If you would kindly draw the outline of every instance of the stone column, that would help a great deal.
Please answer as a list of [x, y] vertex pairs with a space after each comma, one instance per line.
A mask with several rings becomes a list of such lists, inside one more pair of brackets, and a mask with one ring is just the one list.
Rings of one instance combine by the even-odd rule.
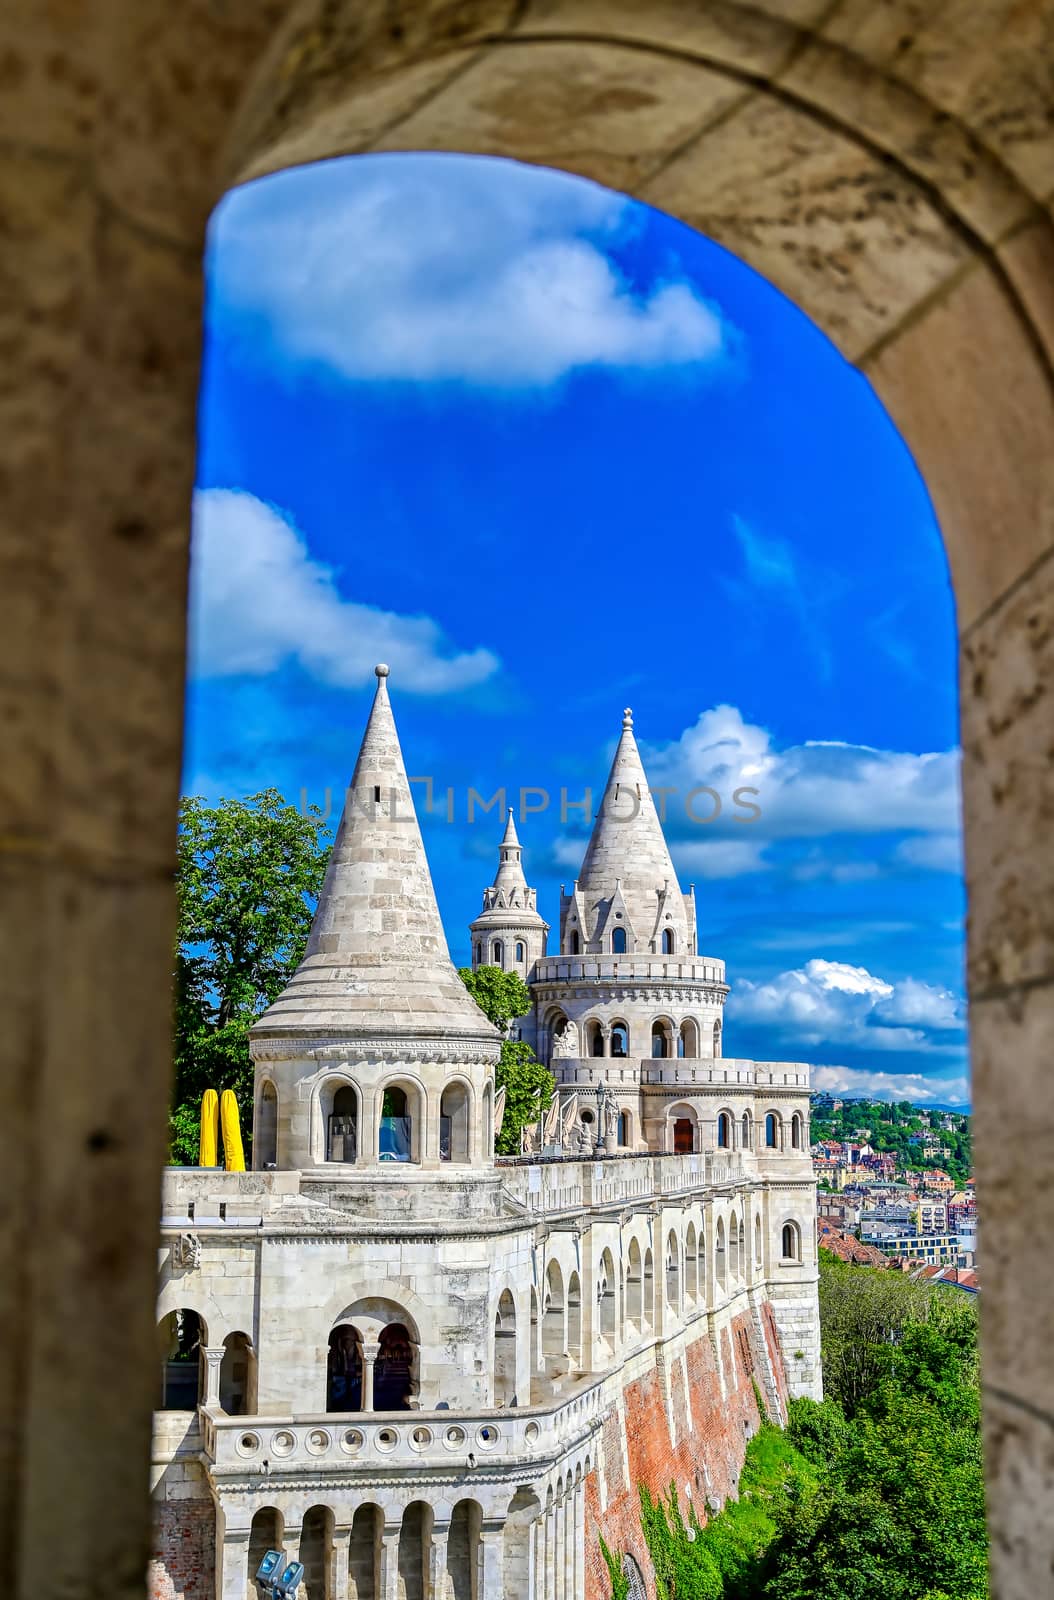
[[351, 1522], [335, 1522], [332, 1531], [332, 1540], [329, 1555], [329, 1581], [328, 1600], [347, 1600], [350, 1585], [349, 1566], [351, 1531]]
[[504, 1594], [503, 1559], [503, 1545], [504, 1523], [498, 1519], [485, 1519], [481, 1527], [478, 1551], [478, 1578], [477, 1589], [479, 1600], [487, 1600]]
[[219, 1390], [221, 1366], [225, 1352], [222, 1346], [220, 1347], [201, 1347], [201, 1355], [205, 1364], [205, 1391], [203, 1403], [207, 1406], [219, 1406]]
[[250, 1591], [250, 1576], [248, 1569], [249, 1528], [224, 1530], [221, 1516], [217, 1520], [217, 1538], [221, 1541], [217, 1553], [217, 1600], [243, 1600]]
[[380, 1581], [378, 1600], [398, 1600], [398, 1564], [400, 1533], [400, 1524], [393, 1525], [385, 1523], [381, 1540]]
[[554, 1501], [547, 1506], [545, 1513], [545, 1557], [543, 1581], [543, 1600], [556, 1600], [556, 1506]]
[[362, 1346], [362, 1393], [361, 1408], [363, 1412], [371, 1412], [374, 1408], [374, 1364], [379, 1351], [379, 1343], [363, 1341]]
[[580, 1479], [575, 1485], [573, 1492], [572, 1565], [572, 1584], [571, 1593], [576, 1599], [585, 1592], [585, 1537], [584, 1514], [584, 1485]]
[[[449, 1523], [433, 1523], [428, 1554], [428, 1566], [425, 1592], [426, 1600], [445, 1600], [445, 1584], [448, 1568]], [[486, 1591], [480, 1589], [481, 1598]], [[343, 1600], [342, 1596], [335, 1600]]]
[[[299, 1510], [290, 1510], [285, 1517], [285, 1528], [282, 1544], [285, 1554], [285, 1566], [300, 1561], [300, 1551], [303, 1523], [303, 1512]], [[306, 1586], [303, 1580], [296, 1591], [295, 1600], [306, 1600]]]

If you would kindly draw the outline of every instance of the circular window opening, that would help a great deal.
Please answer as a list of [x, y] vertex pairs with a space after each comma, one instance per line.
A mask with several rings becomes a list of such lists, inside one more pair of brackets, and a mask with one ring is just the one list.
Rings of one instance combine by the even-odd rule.
[[362, 1448], [366, 1438], [360, 1429], [353, 1428], [345, 1431], [341, 1438], [341, 1447], [347, 1454], [357, 1454]]
[[525, 1440], [530, 1444], [536, 1443], [540, 1435], [540, 1430], [538, 1424], [532, 1421], [526, 1425], [524, 1432]]
[[419, 1450], [425, 1450], [432, 1442], [433, 1437], [430, 1429], [422, 1426], [414, 1429], [411, 1435], [411, 1442], [414, 1447]]
[[491, 1448], [498, 1442], [499, 1436], [499, 1432], [497, 1428], [490, 1425], [484, 1425], [478, 1430], [477, 1439], [482, 1448], [488, 1449]]
[[290, 1432], [284, 1430], [273, 1434], [271, 1441], [271, 1451], [278, 1456], [287, 1456], [294, 1450], [296, 1441], [294, 1435]]
[[254, 1433], [249, 1432], [241, 1435], [238, 1441], [238, 1448], [241, 1454], [248, 1456], [257, 1452], [260, 1447], [260, 1441], [259, 1436]]
[[398, 1435], [395, 1429], [383, 1428], [376, 1435], [377, 1448], [388, 1453], [395, 1448], [398, 1442]]
[[307, 1439], [307, 1447], [312, 1454], [321, 1455], [329, 1449], [331, 1442], [331, 1435], [325, 1429], [314, 1429], [309, 1432]]
[[464, 1444], [466, 1439], [465, 1429], [455, 1426], [448, 1429], [444, 1437], [444, 1443], [449, 1449], [454, 1449], [458, 1448]]

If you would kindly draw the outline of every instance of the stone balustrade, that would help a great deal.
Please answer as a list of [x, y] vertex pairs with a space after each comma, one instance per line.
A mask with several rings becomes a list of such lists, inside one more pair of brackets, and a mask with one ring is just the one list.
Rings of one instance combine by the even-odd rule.
[[202, 1449], [214, 1477], [264, 1473], [273, 1481], [283, 1474], [322, 1473], [443, 1472], [484, 1467], [490, 1472], [507, 1468], [522, 1470], [525, 1462], [536, 1462], [540, 1470], [590, 1437], [599, 1425], [608, 1404], [602, 1378], [554, 1406], [464, 1413], [451, 1411], [323, 1414], [295, 1417], [229, 1416], [213, 1407], [200, 1408]]
[[661, 1195], [689, 1193], [742, 1181], [746, 1173], [741, 1153], [721, 1150], [678, 1155], [632, 1155], [600, 1160], [557, 1160], [535, 1164], [510, 1162], [501, 1164], [505, 1190], [510, 1198], [533, 1216], [620, 1204]]
[[561, 955], [542, 958], [537, 962], [532, 982], [536, 984], [593, 981], [627, 985], [656, 982], [687, 982], [725, 985], [725, 962], [716, 958], [706, 957], [653, 957], [601, 955]]

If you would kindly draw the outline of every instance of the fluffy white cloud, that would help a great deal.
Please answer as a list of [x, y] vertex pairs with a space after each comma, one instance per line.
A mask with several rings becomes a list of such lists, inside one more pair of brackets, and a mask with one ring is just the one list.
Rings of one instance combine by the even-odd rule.
[[[669, 745], [647, 747], [643, 752], [652, 788], [669, 785], [675, 792], [667, 801], [668, 826], [697, 838], [701, 826], [693, 826], [685, 809], [686, 796], [698, 786], [710, 786], [721, 798], [723, 820], [743, 816], [743, 806], [733, 803], [736, 789], [757, 791], [742, 798], [761, 809], [758, 820], [732, 823], [732, 827], [768, 838], [811, 838], [839, 833], [858, 834], [903, 831], [955, 840], [959, 833], [959, 757], [956, 751], [916, 754], [829, 741], [811, 741], [779, 751], [765, 728], [746, 722], [737, 707], [720, 705], [702, 713], [696, 723]], [[951, 866], [950, 852], [927, 838], [914, 865]], [[709, 817], [714, 801], [703, 795], [692, 803], [698, 816]], [[911, 864], [910, 853], [900, 858]]]
[[858, 1095], [887, 1100], [907, 1099], [915, 1103], [935, 1103], [941, 1105], [965, 1105], [970, 1103], [970, 1081], [964, 1076], [945, 1078], [923, 1076], [917, 1073], [885, 1073], [840, 1066], [825, 1066], [812, 1069], [812, 1088], [840, 1095]]
[[629, 202], [582, 180], [517, 165], [432, 155], [368, 157], [328, 163], [257, 181], [229, 194], [213, 218], [212, 304], [243, 316], [296, 359], [320, 362], [353, 379], [461, 380], [493, 386], [545, 386], [575, 370], [591, 367], [643, 369], [706, 365], [725, 353], [730, 335], [718, 310], [682, 281], [662, 282], [643, 297], [624, 281], [592, 239], [627, 225]]
[[782, 1035], [793, 1036], [801, 1047], [853, 1046], [872, 1050], [928, 1053], [960, 1050], [964, 1021], [961, 1002], [951, 992], [910, 977], [893, 983], [849, 963], [816, 958], [759, 984], [740, 979], [735, 985], [727, 1003], [729, 1015], [738, 1021], [769, 1026]]
[[705, 879], [733, 878], [765, 870], [769, 864], [764, 855], [764, 840], [719, 838], [711, 840], [692, 840], [676, 842], [673, 847], [674, 866], [682, 880], [691, 880], [693, 876]]
[[377, 661], [388, 661], [401, 687], [421, 693], [442, 693], [476, 684], [489, 677], [499, 666], [496, 656], [483, 647], [465, 653], [453, 652], [436, 622], [426, 616], [408, 617], [348, 600], [341, 595], [332, 570], [310, 556], [304, 540], [290, 519], [250, 494], [226, 489], [207, 489], [195, 496], [192, 555], [190, 624], [192, 673], [201, 677], [269, 674], [288, 661], [296, 661], [318, 681], [340, 688], [367, 682]]

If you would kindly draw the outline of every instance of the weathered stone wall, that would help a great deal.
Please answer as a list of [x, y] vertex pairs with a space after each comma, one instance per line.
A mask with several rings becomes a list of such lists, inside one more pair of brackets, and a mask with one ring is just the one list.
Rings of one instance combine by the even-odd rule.
[[202, 1499], [203, 1481], [196, 1497], [162, 1501], [155, 1505], [154, 1541], [147, 1581], [148, 1600], [212, 1600], [215, 1590], [215, 1506], [206, 1492]]
[[[757, 1327], [749, 1316], [741, 1315], [728, 1327], [695, 1340], [685, 1351], [686, 1382], [681, 1363], [674, 1365], [668, 1405], [660, 1370], [654, 1367], [627, 1383], [620, 1403], [608, 1413], [601, 1433], [597, 1467], [586, 1479], [586, 1600], [610, 1600], [610, 1580], [600, 1547], [601, 1536], [615, 1554], [631, 1553], [645, 1578], [649, 1600], [654, 1600], [651, 1562], [641, 1529], [639, 1491], [643, 1485], [655, 1499], [675, 1485], [684, 1515], [692, 1504], [701, 1520], [735, 1494], [747, 1442], [760, 1423], [752, 1380], [764, 1363]], [[777, 1363], [778, 1382], [786, 1393], [781, 1364]]]

